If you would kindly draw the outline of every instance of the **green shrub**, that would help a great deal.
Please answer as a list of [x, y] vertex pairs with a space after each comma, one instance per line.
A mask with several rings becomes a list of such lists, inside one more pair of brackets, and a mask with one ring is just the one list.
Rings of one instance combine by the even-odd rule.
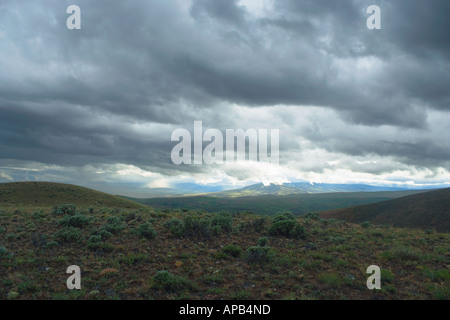
[[164, 224], [164, 227], [168, 229], [175, 237], [180, 238], [184, 236], [185, 230], [185, 226], [183, 221], [177, 219], [173, 219], [168, 221]]
[[112, 233], [108, 231], [103, 229], [98, 232], [98, 235], [102, 238], [100, 239], [104, 240], [108, 239], [112, 237]]
[[195, 289], [194, 284], [190, 281], [182, 277], [178, 276], [172, 274], [167, 271], [163, 270], [164, 271], [158, 271], [156, 275], [154, 276], [153, 281], [153, 286], [155, 289], [162, 290], [177, 292], [185, 290], [191, 290]]
[[265, 246], [268, 244], [268, 238], [266, 237], [262, 237], [258, 239], [258, 246], [264, 247]]
[[101, 243], [99, 247], [103, 252], [108, 253], [109, 253], [114, 251], [114, 246], [108, 243]]
[[247, 291], [243, 290], [238, 292], [237, 292], [233, 294], [232, 299], [233, 300], [248, 300], [250, 297], [250, 295]]
[[76, 206], [71, 204], [65, 204], [60, 207], [55, 206], [51, 214], [62, 215], [74, 215], [76, 212]]
[[71, 227], [66, 227], [58, 231], [54, 236], [62, 242], [79, 242], [81, 238], [82, 234], [81, 234], [80, 230], [74, 227], [70, 226]]
[[99, 235], [93, 235], [88, 239], [87, 243], [89, 244], [90, 243], [98, 243], [102, 241], [102, 237]]
[[280, 212], [282, 213], [278, 213], [272, 218], [272, 222], [274, 223], [282, 221], [288, 221], [290, 220], [295, 221], [295, 217], [292, 213], [288, 212]]
[[272, 225], [270, 227], [268, 231], [269, 235], [276, 236], [284, 236], [289, 238], [300, 239], [306, 239], [306, 233], [303, 227], [299, 225], [295, 218], [295, 216], [287, 212], [279, 213], [273, 217], [272, 221]]
[[41, 211], [37, 211], [33, 213], [32, 217], [35, 218], [40, 218], [45, 217], [45, 212]]
[[190, 216], [186, 216], [184, 219], [184, 233], [187, 237], [208, 238], [210, 237], [210, 220], [206, 218], [202, 218]]
[[0, 234], [3, 234], [6, 230], [4, 227], [0, 227]]
[[320, 218], [318, 214], [314, 213], [309, 213], [303, 216], [306, 219], [316, 220], [320, 220]]
[[130, 221], [134, 220], [138, 218], [138, 215], [134, 212], [131, 212], [127, 213], [124, 217], [124, 221], [128, 223]]
[[271, 248], [267, 246], [262, 247], [260, 246], [252, 246], [247, 249], [246, 258], [247, 262], [251, 264], [258, 264], [263, 265], [267, 263], [272, 259], [273, 253]]
[[232, 225], [233, 221], [231, 215], [224, 213], [219, 213], [214, 215], [211, 221], [211, 226], [212, 228], [217, 227], [214, 229], [219, 232], [223, 232], [227, 233], [232, 231]]
[[339, 275], [332, 273], [320, 273], [318, 277], [319, 280], [324, 283], [331, 287], [335, 287], [334, 288], [341, 286], [342, 282], [342, 280], [339, 276]]
[[266, 228], [267, 217], [262, 217], [254, 220], [249, 221], [240, 223], [238, 226], [238, 230], [241, 232], [255, 232], [259, 233], [265, 230]]
[[297, 223], [291, 231], [289, 237], [296, 239], [305, 239], [306, 237], [306, 232], [303, 226], [302, 226]]
[[289, 237], [291, 236], [291, 232], [294, 228], [296, 225], [296, 221], [294, 220], [282, 220], [272, 223], [272, 224], [268, 231], [270, 235], [275, 236], [284, 236]]
[[266, 225], [267, 219], [264, 217], [260, 218], [258, 218], [252, 221], [252, 226], [255, 232], [263, 232], [266, 227]]
[[102, 230], [105, 230], [113, 234], [117, 234], [118, 233], [126, 227], [124, 223], [122, 223], [121, 219], [118, 217], [109, 217], [106, 224], [102, 226]]
[[102, 237], [99, 235], [92, 235], [87, 241], [87, 245], [88, 249], [95, 250], [99, 249], [101, 246]]
[[365, 221], [361, 223], [361, 225], [362, 227], [367, 229], [368, 228], [369, 228], [371, 224], [370, 221]]
[[8, 253], [8, 251], [5, 247], [1, 246], [0, 249], [0, 258], [1, 258], [7, 255]]
[[391, 283], [393, 282], [395, 277], [391, 271], [387, 269], [381, 269], [381, 276], [380, 274], [381, 280], [382, 282]]
[[6, 240], [9, 241], [13, 241], [19, 239], [19, 236], [13, 233], [8, 233], [10, 234], [6, 235]]
[[71, 226], [77, 228], [82, 228], [85, 226], [89, 225], [91, 218], [85, 216], [81, 214], [78, 213], [74, 215], [65, 215], [63, 219], [59, 221], [59, 224], [63, 226], [67, 227]]
[[222, 252], [225, 253], [225, 254], [236, 258], [240, 256], [242, 249], [240, 246], [232, 244], [227, 244], [229, 245], [225, 245], [222, 249]]
[[450, 298], [450, 287], [448, 284], [441, 287], [437, 287], [437, 286], [432, 289], [433, 299], [436, 300], [449, 300]]
[[52, 240], [53, 241], [49, 241], [45, 246], [47, 248], [51, 248], [59, 245], [60, 244], [56, 241]]
[[155, 238], [157, 234], [156, 230], [152, 228], [151, 224], [148, 222], [147, 222], [138, 226], [138, 227], [136, 230], [138, 235], [147, 239], [153, 239]]

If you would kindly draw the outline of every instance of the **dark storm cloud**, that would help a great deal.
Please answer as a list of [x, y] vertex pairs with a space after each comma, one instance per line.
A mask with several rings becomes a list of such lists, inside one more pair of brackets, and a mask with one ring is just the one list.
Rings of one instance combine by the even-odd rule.
[[[449, 0], [398, 0], [394, 1], [318, 0], [297, 0], [275, 1], [273, 9], [267, 16], [256, 16], [238, 1], [194, 0], [191, 5], [186, 1], [55, 1], [22, 1], [4, 0], [0, 6], [0, 157], [59, 164], [82, 165], [89, 163], [130, 163], [150, 169], [170, 173], [184, 168], [174, 168], [170, 161], [170, 132], [177, 127], [191, 128], [193, 120], [204, 120], [211, 127], [234, 121], [234, 114], [222, 111], [229, 104], [240, 104], [255, 107], [284, 105], [311, 105], [329, 108], [350, 125], [383, 126], [429, 130], [428, 110], [448, 111], [450, 107], [450, 47]], [[425, 140], [405, 141], [372, 139], [370, 143], [354, 143], [350, 140], [330, 140], [326, 146], [321, 141], [329, 136], [313, 135], [307, 137], [327, 149], [352, 155], [375, 153], [384, 156], [393, 156], [413, 164], [439, 165], [449, 159], [438, 140], [448, 138], [448, 133]], [[82, 8], [82, 31], [66, 30], [66, 7], [76, 3]], [[365, 9], [374, 3], [382, 7], [382, 30], [367, 30]], [[208, 168], [191, 167], [186, 170], [204, 171]], [[283, 150], [290, 149], [286, 143], [282, 143]]]

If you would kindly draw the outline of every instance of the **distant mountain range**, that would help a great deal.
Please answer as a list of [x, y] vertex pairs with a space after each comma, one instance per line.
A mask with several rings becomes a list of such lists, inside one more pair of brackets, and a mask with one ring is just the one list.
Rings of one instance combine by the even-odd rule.
[[[368, 192], [391, 191], [418, 190], [429, 189], [429, 188], [396, 187], [386, 186], [376, 186], [364, 184], [332, 184], [322, 183], [300, 182], [294, 182], [290, 183], [265, 185], [261, 183], [256, 184], [237, 189], [227, 190], [222, 186], [207, 186], [194, 183], [181, 183], [177, 184], [172, 188], [153, 188], [148, 192], [135, 197], [143, 198], [183, 196], [199, 195], [203, 195], [215, 197], [231, 198], [248, 196], [271, 195], [284, 195], [307, 194], [329, 193], [338, 192]], [[445, 186], [436, 186], [432, 189], [445, 188]]]
[[338, 210], [333, 210], [321, 213], [320, 216], [324, 218], [334, 218], [355, 223], [360, 223], [366, 221], [376, 224], [392, 225], [396, 227], [406, 227], [413, 228], [430, 229], [434, 228], [438, 231], [450, 232], [450, 188], [445, 189], [430, 191], [390, 200]]
[[365, 192], [388, 191], [399, 191], [406, 190], [406, 188], [374, 186], [362, 184], [331, 184], [321, 183], [299, 182], [292, 183], [276, 184], [265, 185], [261, 183], [248, 186], [240, 189], [217, 192], [208, 195], [219, 197], [238, 197], [247, 196], [270, 195], [280, 195], [303, 194], [331, 193], [334, 192]]

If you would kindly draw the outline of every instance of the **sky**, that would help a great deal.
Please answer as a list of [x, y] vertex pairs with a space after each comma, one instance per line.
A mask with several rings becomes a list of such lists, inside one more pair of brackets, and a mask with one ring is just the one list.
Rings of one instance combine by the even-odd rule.
[[[231, 189], [255, 183], [278, 183], [299, 181], [413, 186], [450, 185], [450, 18], [450, 1], [445, 0], [161, 0], [0, 0], [0, 182], [25, 181], [50, 181], [76, 184], [116, 194], [143, 196], [150, 194], [153, 188], [173, 188], [182, 182]], [[171, 152], [177, 142], [171, 141], [171, 134], [180, 127], [193, 133], [194, 121], [202, 121], [203, 129], [268, 129], [279, 129], [279, 163], [245, 161], [240, 163], [175, 165], [171, 159]], [[69, 5], [79, 5], [81, 12], [81, 30], [69, 30], [66, 25]], [[368, 30], [366, 22], [370, 15], [366, 11], [370, 5], [378, 5], [381, 11], [381, 29]]]

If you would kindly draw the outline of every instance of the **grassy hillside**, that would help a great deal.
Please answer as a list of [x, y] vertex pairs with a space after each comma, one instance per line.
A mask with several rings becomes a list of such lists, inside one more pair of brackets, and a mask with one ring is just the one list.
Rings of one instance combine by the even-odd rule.
[[335, 218], [357, 223], [365, 221], [369, 221], [375, 224], [387, 224], [395, 226], [428, 229], [434, 228], [439, 231], [450, 232], [450, 188], [432, 191], [368, 205], [359, 206], [340, 210], [334, 210], [319, 214], [325, 218]]
[[[247, 213], [223, 214], [192, 210], [155, 209], [135, 204], [128, 201], [83, 188], [57, 184], [1, 184], [2, 197], [7, 196], [8, 201], [0, 203], [0, 299], [156, 299], [236, 299], [240, 300], [293, 299], [450, 299], [450, 234], [404, 229], [367, 223], [359, 225], [333, 219], [325, 220], [314, 214], [298, 217], [288, 214], [264, 216]], [[369, 265], [378, 265], [381, 269], [381, 290], [369, 290], [366, 286], [367, 277], [366, 270]], [[81, 290], [67, 290], [66, 283], [69, 276], [66, 271], [72, 264], [81, 268]], [[66, 203], [79, 203], [79, 207], [63, 205]]]
[[136, 209], [142, 207], [142, 205], [120, 197], [111, 195], [90, 189], [78, 186], [66, 184], [45, 182], [16, 182], [12, 183], [0, 183], [0, 208], [6, 208], [10, 207], [19, 208], [21, 207], [26, 208], [30, 207], [35, 208], [48, 208], [63, 204], [73, 204], [79, 207], [87, 208], [92, 207], [127, 208], [132, 208]]
[[[450, 299], [450, 293], [450, 235], [366, 224], [362, 226], [335, 220], [323, 220], [313, 215], [300, 218], [285, 216], [278, 220], [251, 214], [238, 214], [230, 215], [175, 211], [162, 212], [152, 209], [126, 210], [108, 209], [104, 207], [87, 210], [20, 212], [0, 210], [0, 299], [259, 299]], [[66, 286], [67, 275], [66, 270], [72, 264], [81, 268], [81, 290], [68, 290]], [[381, 267], [381, 290], [368, 290], [366, 268], [374, 264]]]
[[254, 213], [271, 215], [281, 211], [288, 211], [299, 215], [308, 213], [340, 208], [344, 208], [363, 204], [372, 203], [405, 196], [405, 195], [416, 194], [424, 191], [386, 191], [382, 192], [354, 192], [332, 193], [310, 194], [286, 195], [270, 195], [228, 198], [223, 198], [208, 196], [168, 197], [141, 199], [130, 199], [155, 208], [203, 210], [210, 212], [226, 211], [235, 212], [250, 211]]

